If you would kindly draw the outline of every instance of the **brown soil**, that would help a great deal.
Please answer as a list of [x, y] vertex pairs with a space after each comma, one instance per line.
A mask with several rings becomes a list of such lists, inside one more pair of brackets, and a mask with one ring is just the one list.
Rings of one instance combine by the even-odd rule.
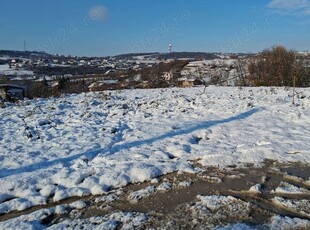
[[[229, 167], [225, 169], [209, 168], [204, 169], [203, 172], [196, 174], [182, 174], [174, 173], [160, 177], [158, 184], [152, 184], [149, 182], [138, 184], [133, 184], [121, 189], [112, 192], [109, 194], [117, 194], [117, 199], [111, 202], [105, 201], [98, 202], [94, 201], [101, 196], [91, 196], [80, 198], [73, 198], [56, 203], [51, 203], [45, 206], [35, 207], [22, 212], [14, 212], [0, 216], [0, 221], [6, 220], [44, 208], [52, 207], [61, 204], [69, 204], [78, 200], [83, 200], [88, 204], [87, 207], [79, 211], [74, 217], [69, 213], [62, 215], [54, 215], [47, 218], [44, 222], [47, 226], [52, 225], [66, 218], [89, 218], [93, 216], [103, 216], [117, 211], [149, 213], [149, 220], [144, 227], [165, 227], [188, 228], [195, 228], [198, 226], [206, 226], [206, 220], [211, 228], [220, 224], [235, 223], [240, 221], [252, 225], [262, 224], [267, 222], [271, 216], [275, 214], [292, 217], [296, 217], [310, 220], [310, 214], [299, 213], [295, 210], [290, 210], [279, 206], [275, 206], [270, 200], [276, 196], [280, 196], [288, 199], [303, 200], [310, 200], [310, 193], [298, 194], [275, 194], [270, 192], [278, 187], [281, 181], [286, 181], [294, 185], [308, 189], [310, 187], [303, 181], [309, 179], [310, 175], [310, 170], [308, 165], [298, 163], [280, 164], [276, 162], [266, 161], [264, 167], [257, 168], [250, 165], [244, 168]], [[211, 220], [209, 215], [200, 216], [190, 211], [190, 207], [194, 205], [197, 200], [197, 195], [204, 195], [202, 196], [215, 195], [232, 196], [250, 204], [251, 211], [245, 215], [236, 215], [230, 213], [222, 214], [209, 212], [214, 215]], [[166, 181], [171, 183], [171, 189], [166, 191], [157, 191], [153, 194], [134, 203], [128, 197], [133, 191], [137, 191], [152, 185], [157, 186]], [[263, 192], [258, 194], [248, 191], [254, 184], [261, 184]], [[192, 183], [187, 187], [182, 187], [178, 184], [185, 181]]]

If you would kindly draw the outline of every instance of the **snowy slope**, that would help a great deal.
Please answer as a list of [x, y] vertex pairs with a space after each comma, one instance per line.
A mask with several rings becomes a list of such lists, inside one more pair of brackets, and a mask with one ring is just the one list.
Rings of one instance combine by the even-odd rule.
[[26, 75], [32, 75], [34, 74], [33, 71], [24, 70], [14, 69], [9, 68], [9, 65], [7, 64], [3, 65], [0, 65], [0, 74], [7, 76], [10, 75], [15, 75], [19, 76]]
[[191, 166], [190, 160], [197, 160], [204, 165], [214, 165], [222, 167], [229, 165], [241, 166], [245, 163], [261, 164], [266, 158], [284, 162], [293, 161], [310, 162], [310, 89], [299, 89], [298, 106], [291, 107], [291, 91], [281, 88], [242, 88], [209, 87], [204, 94], [200, 95], [204, 88], [136, 90], [116, 91], [105, 93], [91, 93], [65, 96], [61, 98], [41, 99], [24, 101], [20, 104], [10, 104], [0, 112], [0, 213], [6, 213], [15, 210], [22, 210], [32, 206], [46, 203], [48, 198], [57, 201], [73, 196], [81, 196], [89, 194], [102, 194], [113, 188], [121, 187], [131, 183], [146, 181], [173, 171], [195, 173], [195, 169]]

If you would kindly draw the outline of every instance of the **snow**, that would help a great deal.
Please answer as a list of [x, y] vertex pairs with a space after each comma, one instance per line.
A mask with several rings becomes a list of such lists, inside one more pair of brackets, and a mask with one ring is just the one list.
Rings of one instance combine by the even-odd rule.
[[134, 203], [138, 203], [139, 201], [140, 200], [144, 198], [148, 197], [156, 192], [156, 187], [154, 186], [149, 186], [145, 188], [137, 191], [132, 192], [128, 197], [129, 200]]
[[[248, 225], [244, 223], [236, 223], [230, 224], [226, 226], [215, 228], [221, 230], [228, 230], [262, 229], [270, 229], [274, 230], [279, 229], [309, 229], [310, 225], [310, 221], [305, 219], [292, 218], [285, 216], [273, 215], [267, 223], [260, 225]], [[309, 210], [309, 200], [287, 200], [280, 197], [276, 197], [272, 199], [274, 204], [287, 208], [296, 212], [301, 213], [308, 216]], [[220, 210], [228, 202], [237, 201], [237, 199], [233, 198], [219, 196], [218, 199], [214, 196], [207, 197], [199, 197], [202, 201], [203, 204], [208, 206], [216, 210]], [[233, 211], [238, 211], [238, 208]], [[237, 204], [233, 204], [233, 206]]]
[[276, 188], [275, 191], [271, 191], [275, 193], [290, 194], [304, 194], [302, 193], [310, 194], [309, 190], [308, 190], [304, 188], [298, 187], [287, 182], [281, 182], [279, 186], [279, 187]]
[[97, 203], [102, 202], [112, 202], [116, 201], [118, 197], [116, 196], [118, 195], [112, 194], [109, 195], [100, 197], [95, 199], [96, 204]]
[[8, 64], [4, 64], [6, 65], [0, 65], [0, 70], [1, 72], [11, 70]]
[[160, 182], [159, 178], [155, 178], [151, 180], [150, 183], [152, 184], [156, 184]]
[[240, 205], [238, 203], [238, 199], [235, 198], [231, 196], [222, 196], [218, 195], [208, 196], [204, 196], [198, 195], [197, 198], [199, 200], [194, 207], [195, 208], [201, 209], [203, 207], [204, 210], [206, 208], [212, 211], [214, 211], [222, 209], [224, 207], [229, 206], [230, 209], [236, 209], [241, 205], [243, 205], [242, 201]]
[[191, 181], [181, 181], [183, 182], [179, 182], [178, 186], [181, 187], [189, 187], [193, 184], [192, 183]]
[[108, 84], [115, 84], [119, 81], [117, 80], [115, 80], [111, 79], [113, 80], [109, 79], [111, 80], [104, 80], [103, 83]]
[[310, 227], [310, 221], [297, 218], [293, 218], [277, 216], [274, 216], [271, 220], [271, 222], [268, 227], [273, 230], [280, 229], [309, 229]]
[[98, 229], [134, 229], [142, 225], [148, 219], [147, 215], [141, 213], [129, 212], [117, 212], [101, 217], [92, 217], [88, 219], [83, 219], [65, 220], [61, 222], [48, 227], [42, 224], [42, 220], [46, 218], [51, 215], [59, 213], [64, 212], [64, 207], [57, 207], [55, 208], [47, 209], [43, 209], [30, 214], [21, 216], [4, 222], [0, 222], [0, 229], [12, 229], [16, 230], [33, 229], [53, 229], [57, 230], [62, 229]]
[[32, 75], [34, 74], [33, 71], [23, 70], [16, 69], [12, 68], [10, 68], [8, 64], [4, 64], [6, 65], [0, 65], [0, 74], [2, 74], [6, 76], [11, 75], [21, 76], [26, 75]]
[[71, 203], [70, 206], [71, 207], [75, 209], [82, 209], [86, 207], [87, 205], [85, 202], [81, 201], [78, 201]]
[[275, 205], [289, 209], [302, 214], [306, 216], [310, 217], [310, 200], [302, 199], [303, 200], [285, 199], [281, 197], [274, 197], [272, 200], [272, 201]]
[[16, 230], [33, 229], [44, 229], [45, 227], [41, 222], [42, 220], [51, 215], [55, 213], [55, 208], [50, 208], [52, 209], [42, 209], [28, 215], [23, 215], [19, 217], [9, 220], [2, 222], [0, 222], [0, 229], [6, 229], [10, 230], [12, 229]]
[[213, 229], [220, 224], [224, 225], [223, 224], [228, 218], [235, 221], [244, 219], [244, 217], [249, 216], [253, 208], [251, 204], [231, 196], [225, 196], [217, 195], [207, 196], [197, 195], [197, 202], [189, 206], [189, 208], [192, 212], [191, 216], [198, 219], [202, 219], [207, 226], [208, 229]]
[[172, 189], [172, 183], [170, 182], [164, 182], [158, 186], [157, 189], [159, 191], [167, 191]]
[[251, 229], [254, 230], [258, 229], [252, 226], [250, 226], [246, 224], [240, 223], [238, 223], [236, 224], [230, 225], [232, 224], [222, 227], [216, 228], [216, 230], [249, 230]]
[[262, 188], [261, 184], [257, 184], [253, 186], [249, 189], [250, 192], [255, 193], [261, 193], [262, 192]]
[[309, 229], [310, 225], [310, 221], [297, 218], [293, 218], [278, 216], [273, 216], [269, 222], [269, 223], [262, 225], [256, 226], [252, 226], [242, 223], [231, 224], [224, 227], [217, 228], [217, 230], [236, 230], [261, 229], [268, 229], [272, 230], [285, 229]]
[[0, 202], [3, 202], [8, 200], [11, 199], [16, 198], [14, 196], [7, 194], [1, 194], [0, 197]]
[[113, 229], [133, 229], [137, 228], [143, 224], [147, 219], [147, 215], [140, 213], [132, 213], [119, 212], [107, 215], [103, 217], [94, 217], [87, 219], [78, 219], [71, 221], [66, 220], [60, 223], [47, 228], [51, 230], [53, 229], [57, 230], [62, 229], [87, 229], [91, 230], [108, 229], [106, 230]]
[[[296, 99], [298, 106], [292, 106], [292, 92], [282, 88], [250, 88], [208, 87], [202, 96], [203, 88], [199, 88], [177, 89], [126, 90], [101, 93], [88, 93], [67, 95], [57, 98], [27, 100], [18, 104], [8, 104], [0, 112], [0, 214], [44, 204], [50, 199], [56, 202], [72, 196], [103, 195], [113, 189], [122, 187], [132, 183], [150, 181], [156, 177], [176, 171], [180, 173], [197, 173], [191, 162], [195, 160], [205, 166], [215, 166], [224, 167], [230, 165], [242, 166], [247, 163], [261, 164], [266, 158], [282, 162], [310, 162], [310, 149], [308, 144], [310, 140], [310, 89], [298, 89], [305, 97]], [[296, 154], [288, 154], [292, 152], [299, 152]]]

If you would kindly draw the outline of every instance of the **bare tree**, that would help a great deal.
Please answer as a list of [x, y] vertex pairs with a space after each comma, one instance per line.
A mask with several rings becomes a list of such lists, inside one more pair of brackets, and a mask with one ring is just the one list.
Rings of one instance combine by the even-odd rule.
[[243, 58], [238, 58], [238, 59], [235, 64], [236, 71], [237, 77], [235, 81], [236, 85], [239, 86], [247, 86], [248, 84], [248, 79], [247, 81], [248, 75], [248, 63], [247, 59]]
[[309, 74], [307, 74], [308, 71], [303, 60], [292, 50], [288, 50], [282, 46], [278, 46], [270, 49], [265, 50], [257, 56], [250, 60], [249, 69], [250, 80], [254, 85], [263, 86], [293, 86], [294, 76], [296, 79], [296, 86], [300, 87], [303, 86], [309, 86]]

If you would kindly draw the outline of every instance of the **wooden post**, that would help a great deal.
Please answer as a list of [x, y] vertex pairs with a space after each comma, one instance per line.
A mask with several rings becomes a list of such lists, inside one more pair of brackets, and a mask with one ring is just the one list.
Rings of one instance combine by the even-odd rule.
[[294, 75], [293, 80], [293, 103], [291, 104], [295, 105], [295, 95], [296, 81], [296, 75]]

